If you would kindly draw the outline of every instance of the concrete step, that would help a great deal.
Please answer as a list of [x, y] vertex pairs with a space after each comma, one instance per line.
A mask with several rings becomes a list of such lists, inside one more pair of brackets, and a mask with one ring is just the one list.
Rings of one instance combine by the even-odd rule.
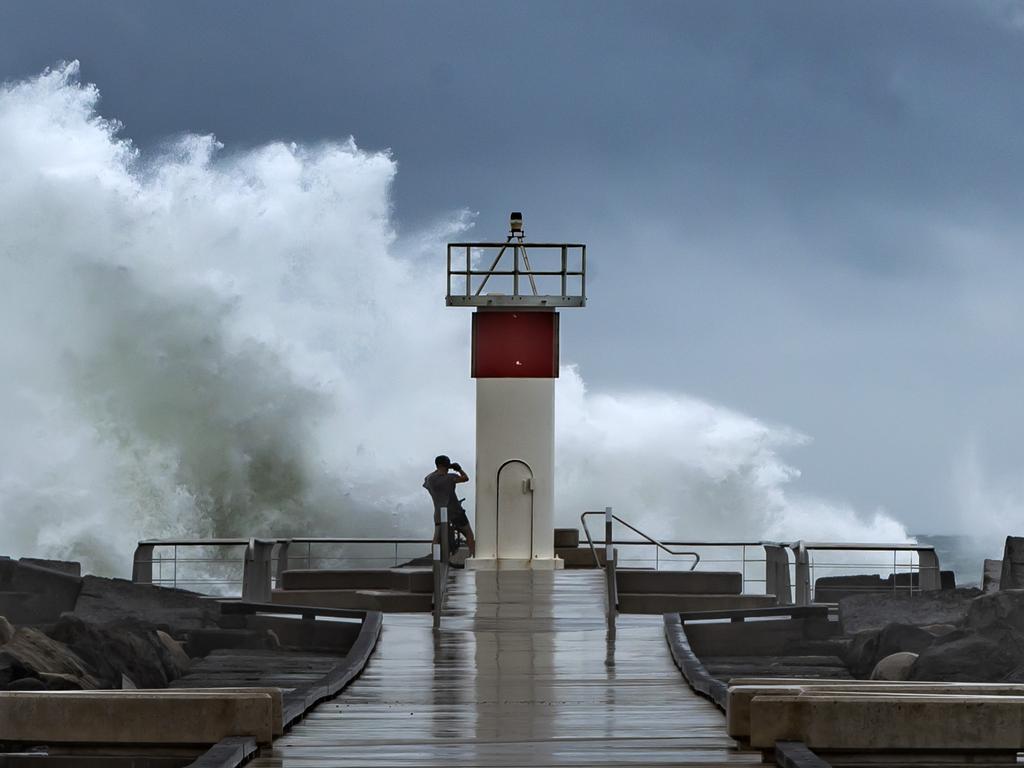
[[379, 611], [387, 613], [406, 612], [430, 612], [433, 607], [433, 593], [418, 593], [390, 590], [318, 589], [316, 590], [273, 590], [272, 595], [272, 602], [276, 604]]
[[[561, 558], [564, 562], [564, 567], [569, 569], [582, 568], [595, 568], [594, 552], [592, 552], [588, 546], [582, 547], [555, 547], [555, 556]], [[606, 561], [605, 551], [603, 547], [596, 547], [595, 549], [599, 561], [602, 567], [605, 565]]]
[[710, 594], [644, 594], [624, 593], [620, 591], [619, 596], [618, 609], [620, 613], [647, 614], [679, 613], [692, 611], [741, 609], [774, 606], [776, 602], [775, 595], [732, 595]]
[[433, 589], [433, 575], [431, 567], [413, 567], [390, 569], [293, 569], [283, 572], [279, 587], [284, 590], [393, 590], [403, 592], [431, 593]]
[[633, 570], [619, 570], [616, 575], [619, 593], [637, 593], [699, 595], [740, 595], [743, 587], [743, 575], [737, 572], [682, 571]]

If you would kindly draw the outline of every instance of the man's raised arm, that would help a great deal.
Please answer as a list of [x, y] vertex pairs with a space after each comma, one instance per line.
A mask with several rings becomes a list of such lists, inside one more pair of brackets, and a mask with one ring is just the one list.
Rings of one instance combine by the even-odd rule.
[[464, 483], [469, 481], [469, 477], [465, 471], [464, 471], [459, 463], [455, 462], [451, 463], [451, 468], [456, 471], [458, 475], [455, 482], [458, 483]]

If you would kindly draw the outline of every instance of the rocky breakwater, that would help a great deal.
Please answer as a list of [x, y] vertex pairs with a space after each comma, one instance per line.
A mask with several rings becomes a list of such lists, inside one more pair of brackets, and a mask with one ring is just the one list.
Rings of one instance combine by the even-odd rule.
[[218, 627], [219, 611], [209, 601], [193, 593], [89, 576], [82, 577], [76, 563], [0, 558], [0, 690], [37, 690], [163, 688], [189, 671], [192, 661], [184, 646], [190, 632]]
[[1024, 576], [1005, 567], [1007, 563], [1024, 566], [1024, 540], [1012, 536], [1008, 541], [1001, 584], [1015, 586], [987, 592], [962, 589], [918, 594], [862, 595], [844, 598], [839, 604], [839, 613], [844, 633], [850, 637], [845, 660], [855, 677], [890, 680], [1024, 683], [1024, 588], [1015, 588], [1024, 582]]

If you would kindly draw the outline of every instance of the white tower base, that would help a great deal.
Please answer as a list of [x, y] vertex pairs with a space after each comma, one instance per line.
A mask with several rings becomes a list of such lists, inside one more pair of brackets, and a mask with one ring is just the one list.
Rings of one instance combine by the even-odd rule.
[[505, 558], [501, 559], [495, 558], [487, 559], [476, 557], [465, 560], [465, 567], [470, 570], [486, 571], [509, 570], [560, 570], [564, 568], [564, 560], [558, 557], [546, 558], [520, 559]]
[[476, 535], [476, 557], [466, 561], [466, 567], [483, 570], [536, 569], [555, 570], [565, 564], [554, 556], [554, 378], [477, 378]]

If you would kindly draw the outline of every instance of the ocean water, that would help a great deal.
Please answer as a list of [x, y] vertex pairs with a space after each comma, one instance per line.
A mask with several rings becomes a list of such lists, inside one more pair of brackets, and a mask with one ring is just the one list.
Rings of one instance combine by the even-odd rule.
[[956, 575], [957, 585], [967, 587], [981, 587], [984, 559], [1002, 559], [1004, 540], [990, 538], [981, 538], [964, 535], [943, 534], [916, 534], [915, 538], [920, 542], [934, 547], [939, 559], [940, 567], [944, 570], [952, 570]]

